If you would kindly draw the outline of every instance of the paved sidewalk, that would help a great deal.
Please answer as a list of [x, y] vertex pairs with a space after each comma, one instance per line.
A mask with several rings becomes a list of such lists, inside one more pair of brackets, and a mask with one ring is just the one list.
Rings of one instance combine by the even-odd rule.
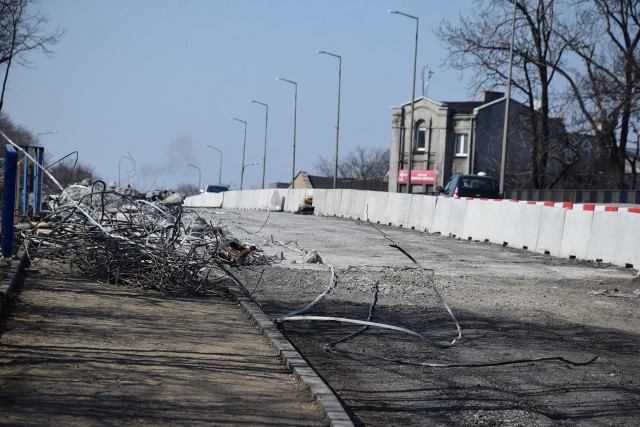
[[36, 270], [28, 271], [18, 302], [0, 326], [0, 424], [23, 425], [187, 425], [202, 424], [231, 425], [316, 426], [330, 424], [321, 400], [316, 401], [305, 384], [284, 364], [278, 350], [261, 332], [245, 309], [233, 299], [165, 298], [151, 292], [75, 279], [38, 265]]

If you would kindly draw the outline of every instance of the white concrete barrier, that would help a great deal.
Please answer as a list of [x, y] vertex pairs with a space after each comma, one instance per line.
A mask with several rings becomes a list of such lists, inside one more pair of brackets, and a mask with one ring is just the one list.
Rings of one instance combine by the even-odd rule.
[[435, 214], [438, 197], [434, 196], [424, 196], [422, 200], [421, 218], [420, 225], [420, 230], [432, 233]]
[[238, 209], [238, 203], [239, 195], [240, 191], [226, 191], [225, 194], [224, 198], [223, 207], [229, 209]]
[[387, 206], [390, 193], [371, 191], [367, 193], [367, 198], [363, 220], [368, 220], [373, 223], [386, 223], [386, 218]]
[[536, 252], [549, 254], [553, 256], [560, 256], [560, 250], [564, 226], [564, 220], [567, 209], [561, 207], [547, 206], [542, 206], [540, 214], [539, 232], [535, 250]]
[[624, 230], [621, 241], [619, 243], [619, 252], [616, 253], [616, 258], [614, 262], [616, 265], [633, 268], [640, 271], [640, 211], [636, 208], [631, 208], [626, 212], [619, 212], [618, 215], [621, 215], [620, 221], [624, 226]]
[[488, 241], [501, 245], [515, 247], [513, 240], [518, 234], [519, 230], [518, 217], [524, 205], [515, 200], [503, 200], [501, 201], [493, 201], [493, 207], [496, 217], [489, 218], [492, 230]]
[[256, 199], [256, 190], [243, 190], [241, 194], [239, 206], [240, 209], [249, 210], [255, 209], [255, 205], [257, 204]]
[[313, 189], [313, 199], [314, 215], [326, 215], [326, 196], [328, 190], [324, 189]]
[[520, 202], [518, 205], [519, 209], [514, 215], [513, 228], [510, 227], [505, 233], [505, 239], [510, 247], [521, 249], [532, 250], [536, 248], [538, 238], [540, 223], [540, 214], [542, 206]]
[[202, 207], [209, 207], [220, 208], [223, 206], [224, 196], [224, 191], [219, 193], [204, 193], [200, 195], [201, 197], [200, 202]]
[[587, 260], [618, 264], [621, 260], [620, 245], [619, 243], [623, 240], [626, 230], [623, 217], [620, 212], [614, 211], [602, 211], [598, 210], [593, 213], [590, 230], [590, 237], [587, 248], [586, 255]]
[[434, 231], [446, 235], [450, 235], [453, 237], [461, 237], [464, 233], [464, 227], [467, 204], [468, 200], [441, 196], [443, 197], [438, 197], [434, 219]]
[[342, 189], [342, 194], [340, 208], [340, 213], [341, 215], [352, 219], [361, 220], [365, 218], [365, 214], [368, 191], [346, 189]]
[[561, 257], [570, 257], [611, 263], [624, 267], [640, 268], [640, 208], [601, 207], [590, 204], [581, 204], [542, 202], [525, 202], [466, 199], [352, 190], [260, 190], [230, 191], [222, 193], [205, 193], [185, 198], [183, 206], [196, 207], [221, 207], [231, 209], [262, 209], [296, 211], [304, 195], [314, 195], [315, 214], [344, 216], [379, 223], [388, 224], [448, 235], [466, 239], [483, 240]]
[[391, 225], [406, 227], [409, 219], [411, 202], [411, 195], [402, 193], [389, 193], [389, 195], [384, 223]]
[[326, 197], [326, 216], [339, 216], [339, 213], [342, 195], [342, 189], [333, 189], [327, 190]]
[[493, 226], [490, 222], [491, 218], [495, 214], [494, 210], [495, 206], [487, 200], [477, 199], [467, 200], [467, 209], [463, 231], [460, 236], [462, 239], [469, 240], [488, 241], [495, 236], [495, 231]]
[[589, 240], [591, 233], [591, 227], [593, 215], [593, 211], [571, 209], [565, 211], [565, 219], [559, 254], [560, 257], [571, 258], [586, 259]]
[[267, 205], [269, 210], [281, 212], [284, 208], [284, 200], [281, 194], [281, 190], [272, 190], [269, 194]]
[[410, 203], [410, 209], [406, 224], [404, 226], [405, 228], [414, 229], [422, 231], [421, 226], [423, 206], [423, 201], [427, 196], [416, 194], [411, 196]]
[[306, 189], [294, 189], [296, 190], [289, 189], [284, 197], [285, 199], [284, 211], [291, 212], [295, 212], [298, 208], [300, 203], [306, 194]]

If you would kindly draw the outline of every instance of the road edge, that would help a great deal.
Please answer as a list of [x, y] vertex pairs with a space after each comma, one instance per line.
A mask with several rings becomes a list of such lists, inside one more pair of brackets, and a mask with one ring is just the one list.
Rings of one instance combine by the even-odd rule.
[[0, 285], [0, 314], [6, 310], [12, 294], [19, 284], [20, 279], [29, 259], [27, 252], [24, 246], [21, 244], [15, 257], [11, 257], [11, 266], [10, 266], [6, 276]]
[[307, 388], [320, 407], [330, 426], [335, 427], [353, 427], [354, 425], [349, 416], [333, 391], [319, 376], [288, 340], [252, 299], [245, 295], [236, 284], [228, 287], [240, 306], [250, 317], [253, 323], [258, 327], [262, 334], [278, 352], [282, 360], [285, 364]]

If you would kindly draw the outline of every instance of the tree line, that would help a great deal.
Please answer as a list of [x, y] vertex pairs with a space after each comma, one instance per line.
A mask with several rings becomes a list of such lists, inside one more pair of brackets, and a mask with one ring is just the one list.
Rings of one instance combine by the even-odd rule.
[[[503, 87], [508, 76], [512, 26], [515, 21], [513, 53], [512, 95], [523, 100], [531, 112], [527, 129], [533, 137], [530, 156], [531, 179], [535, 188], [552, 188], [577, 164], [582, 172], [565, 182], [565, 186], [636, 188], [638, 177], [636, 171], [640, 122], [639, 106], [640, 90], [640, 56], [638, 50], [640, 39], [640, 0], [474, 0], [472, 11], [466, 16], [459, 16], [457, 23], [443, 21], [437, 31], [437, 35], [448, 51], [445, 65], [471, 76], [470, 90]], [[567, 130], [561, 139], [551, 132], [559, 117]]]

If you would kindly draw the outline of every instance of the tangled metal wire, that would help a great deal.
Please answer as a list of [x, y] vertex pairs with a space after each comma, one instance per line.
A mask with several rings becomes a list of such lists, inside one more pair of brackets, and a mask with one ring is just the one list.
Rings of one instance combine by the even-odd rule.
[[29, 242], [29, 255], [35, 259], [62, 260], [70, 262], [83, 276], [118, 284], [138, 286], [147, 289], [155, 289], [165, 294], [179, 295], [196, 294], [222, 295], [226, 293], [221, 286], [231, 275], [230, 268], [249, 263], [268, 263], [269, 259], [256, 253], [255, 248], [243, 244], [228, 235], [224, 227], [206, 221], [195, 212], [183, 213], [181, 206], [168, 207], [143, 200], [134, 200], [116, 190], [108, 190], [102, 181], [97, 181], [92, 187], [74, 186], [69, 188], [51, 204], [51, 213], [22, 231], [25, 241]]

